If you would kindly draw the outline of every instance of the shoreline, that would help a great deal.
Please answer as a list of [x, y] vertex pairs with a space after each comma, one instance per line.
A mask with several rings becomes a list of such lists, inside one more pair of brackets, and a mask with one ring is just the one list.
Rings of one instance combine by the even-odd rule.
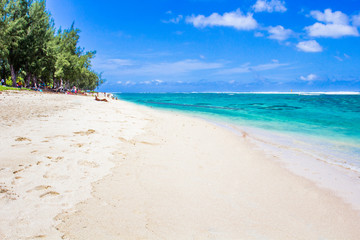
[[[31, 94], [7, 96], [21, 105], [22, 101], [30, 103], [40, 103], [44, 105], [34, 111], [19, 108], [12, 114], [19, 119], [13, 123], [11, 118], [2, 122], [2, 147], [0, 156], [0, 183], [5, 182], [15, 195], [8, 191], [0, 193], [0, 203], [5, 214], [0, 214], [0, 235], [5, 239], [86, 239], [90, 237], [98, 239], [124, 238], [131, 239], [141, 238], [154, 239], [186, 239], [190, 238], [205, 239], [254, 239], [261, 236], [278, 239], [312, 239], [321, 237], [335, 239], [356, 239], [359, 234], [360, 213], [331, 192], [320, 187], [303, 177], [297, 176], [271, 157], [258, 150], [248, 137], [241, 137], [228, 130], [202, 120], [175, 113], [169, 113], [122, 101], [106, 103], [97, 102], [91, 98], [75, 96]], [[40, 211], [49, 212], [46, 206], [57, 207], [43, 216]], [[78, 181], [78, 188], [69, 188]], [[16, 199], [3, 198], [9, 195]], [[77, 189], [85, 191], [82, 195]]]
[[[245, 126], [229, 125], [224, 122], [224, 126], [239, 136], [245, 134], [249, 138], [251, 142], [255, 144], [256, 148], [272, 158], [272, 161], [276, 161], [297, 176], [303, 177], [309, 180], [319, 187], [332, 191], [346, 202], [351, 204], [356, 210], [360, 210], [360, 175], [359, 168], [352, 168], [337, 162], [333, 162], [315, 155], [311, 152], [305, 151], [293, 143], [284, 143], [284, 139], [291, 140], [291, 136], [283, 134], [287, 136], [281, 136], [263, 129], [251, 128]], [[276, 141], [273, 138], [281, 138]], [[292, 141], [297, 142], [296, 138]], [[290, 155], [292, 159], [288, 159]]]
[[[331, 191], [346, 202], [352, 205], [355, 210], [360, 211], [360, 168], [341, 164], [340, 162], [334, 162], [326, 159], [322, 156], [313, 155], [313, 152], [307, 152], [297, 147], [296, 143], [298, 139], [293, 137], [292, 133], [266, 130], [261, 128], [251, 126], [245, 126], [239, 125], [233, 122], [227, 122], [226, 119], [213, 117], [211, 118], [201, 114], [197, 114], [190, 112], [178, 111], [173, 109], [151, 108], [164, 113], [183, 115], [201, 120], [225, 129], [240, 137], [248, 138], [254, 148], [263, 153], [270, 158], [270, 161], [278, 162], [281, 166], [285, 168], [295, 175], [306, 179], [312, 182], [319, 187]], [[128, 102], [137, 106], [148, 107], [130, 102]], [[288, 142], [289, 140], [295, 143]], [[291, 155], [291, 160], [288, 159]]]

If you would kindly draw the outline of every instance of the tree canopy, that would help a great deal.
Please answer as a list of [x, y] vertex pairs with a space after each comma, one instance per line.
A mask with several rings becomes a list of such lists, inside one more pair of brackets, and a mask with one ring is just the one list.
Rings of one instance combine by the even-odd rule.
[[31, 87], [36, 87], [40, 84], [55, 88], [63, 87], [68, 88], [75, 86], [81, 89], [93, 90], [103, 82], [101, 75], [95, 72], [92, 68], [91, 60], [95, 57], [96, 51], [86, 51], [79, 46], [80, 30], [73, 25], [66, 29], [55, 29], [55, 25], [50, 13], [46, 9], [46, 0], [0, 0], [0, 79], [11, 79], [13, 86], [16, 86], [18, 81], [22, 81], [25, 86]]

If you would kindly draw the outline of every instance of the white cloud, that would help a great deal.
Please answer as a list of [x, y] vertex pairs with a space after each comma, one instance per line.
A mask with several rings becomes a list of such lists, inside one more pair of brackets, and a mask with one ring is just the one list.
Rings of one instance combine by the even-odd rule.
[[319, 78], [318, 77], [318, 76], [314, 74], [310, 74], [306, 76], [301, 76], [300, 79], [304, 81], [313, 81]]
[[293, 31], [289, 29], [285, 29], [283, 26], [279, 25], [275, 27], [270, 27], [268, 28], [269, 38], [271, 39], [280, 40], [278, 41], [283, 41], [289, 38], [293, 33]]
[[240, 66], [240, 67], [225, 69], [218, 72], [217, 74], [226, 74], [224, 75], [231, 74], [237, 74], [253, 72], [257, 72], [275, 69], [278, 68], [289, 65], [290, 64], [285, 63], [281, 63], [272, 61], [271, 63], [257, 65], [255, 66], [251, 66], [250, 63], [246, 63]]
[[231, 27], [235, 28], [239, 30], [251, 30], [257, 28], [258, 24], [251, 13], [244, 15], [238, 8], [236, 11], [225, 13], [222, 16], [217, 13], [213, 13], [208, 18], [203, 15], [196, 15], [186, 17], [186, 22], [193, 25], [198, 28], [202, 28], [210, 26], [220, 26]]
[[309, 36], [316, 37], [325, 37], [338, 38], [346, 36], [359, 36], [359, 32], [358, 32], [357, 28], [349, 25], [335, 24], [331, 24], [315, 23], [314, 25], [306, 27], [305, 29], [308, 33]]
[[360, 14], [359, 14], [357, 15], [356, 15], [352, 17], [352, 22], [354, 26], [360, 27]]
[[287, 8], [285, 7], [285, 3], [284, 1], [276, 0], [269, 0], [271, 1], [265, 0], [257, 0], [257, 1], [253, 7], [254, 11], [257, 12], [283, 12], [287, 11]]
[[317, 20], [321, 21], [305, 28], [309, 36], [316, 37], [325, 37], [338, 38], [346, 36], [359, 36], [359, 33], [356, 27], [349, 25], [349, 17], [345, 14], [340, 11], [335, 11], [333, 13], [331, 9], [327, 9], [323, 12], [317, 11], [310, 11], [310, 15]]
[[298, 43], [297, 46], [298, 49], [305, 52], [322, 52], [323, 50], [323, 49], [317, 41], [313, 40], [308, 40], [310, 41], [303, 41]]
[[125, 85], [135, 85], [136, 83], [131, 81], [127, 81], [126, 80]]
[[349, 22], [349, 17], [345, 14], [340, 11], [331, 12], [333, 11], [331, 9], [327, 9], [323, 11], [325, 12], [324, 13], [319, 11], [311, 11], [310, 14], [312, 17], [321, 22], [327, 23], [338, 24], [347, 25]]
[[176, 24], [180, 22], [183, 18], [183, 15], [179, 15], [176, 17], [168, 20], [164, 20], [161, 22], [166, 23], [172, 23]]
[[157, 79], [152, 81], [156, 83], [159, 84], [164, 82], [164, 81]]
[[157, 80], [146, 81], [138, 82], [141, 84], [150, 85], [151, 84], [158, 85], [162, 83], [164, 83], [164, 81], [163, 80], [155, 79]]

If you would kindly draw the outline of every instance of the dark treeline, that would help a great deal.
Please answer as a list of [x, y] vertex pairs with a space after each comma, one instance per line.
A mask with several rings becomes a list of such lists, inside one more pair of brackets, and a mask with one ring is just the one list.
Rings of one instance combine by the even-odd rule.
[[98, 74], [91, 69], [91, 61], [95, 55], [94, 51], [85, 52], [84, 49], [78, 46], [80, 30], [74, 27], [74, 23], [69, 29], [61, 30], [63, 29], [56, 30], [55, 25], [50, 13], [46, 9], [46, 0], [0, 0], [0, 75], [1, 79], [11, 80], [11, 84], [15, 87], [20, 80], [27, 87], [37, 87], [41, 84], [54, 88], [69, 88], [75, 86], [81, 89], [93, 90], [103, 82], [100, 74]]

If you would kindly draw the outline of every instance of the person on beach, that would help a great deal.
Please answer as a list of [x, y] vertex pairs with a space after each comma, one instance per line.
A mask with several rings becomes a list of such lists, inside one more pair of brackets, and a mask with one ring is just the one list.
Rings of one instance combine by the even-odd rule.
[[72, 90], [70, 91], [75, 94], [77, 93], [77, 91], [76, 86], [73, 86]]

